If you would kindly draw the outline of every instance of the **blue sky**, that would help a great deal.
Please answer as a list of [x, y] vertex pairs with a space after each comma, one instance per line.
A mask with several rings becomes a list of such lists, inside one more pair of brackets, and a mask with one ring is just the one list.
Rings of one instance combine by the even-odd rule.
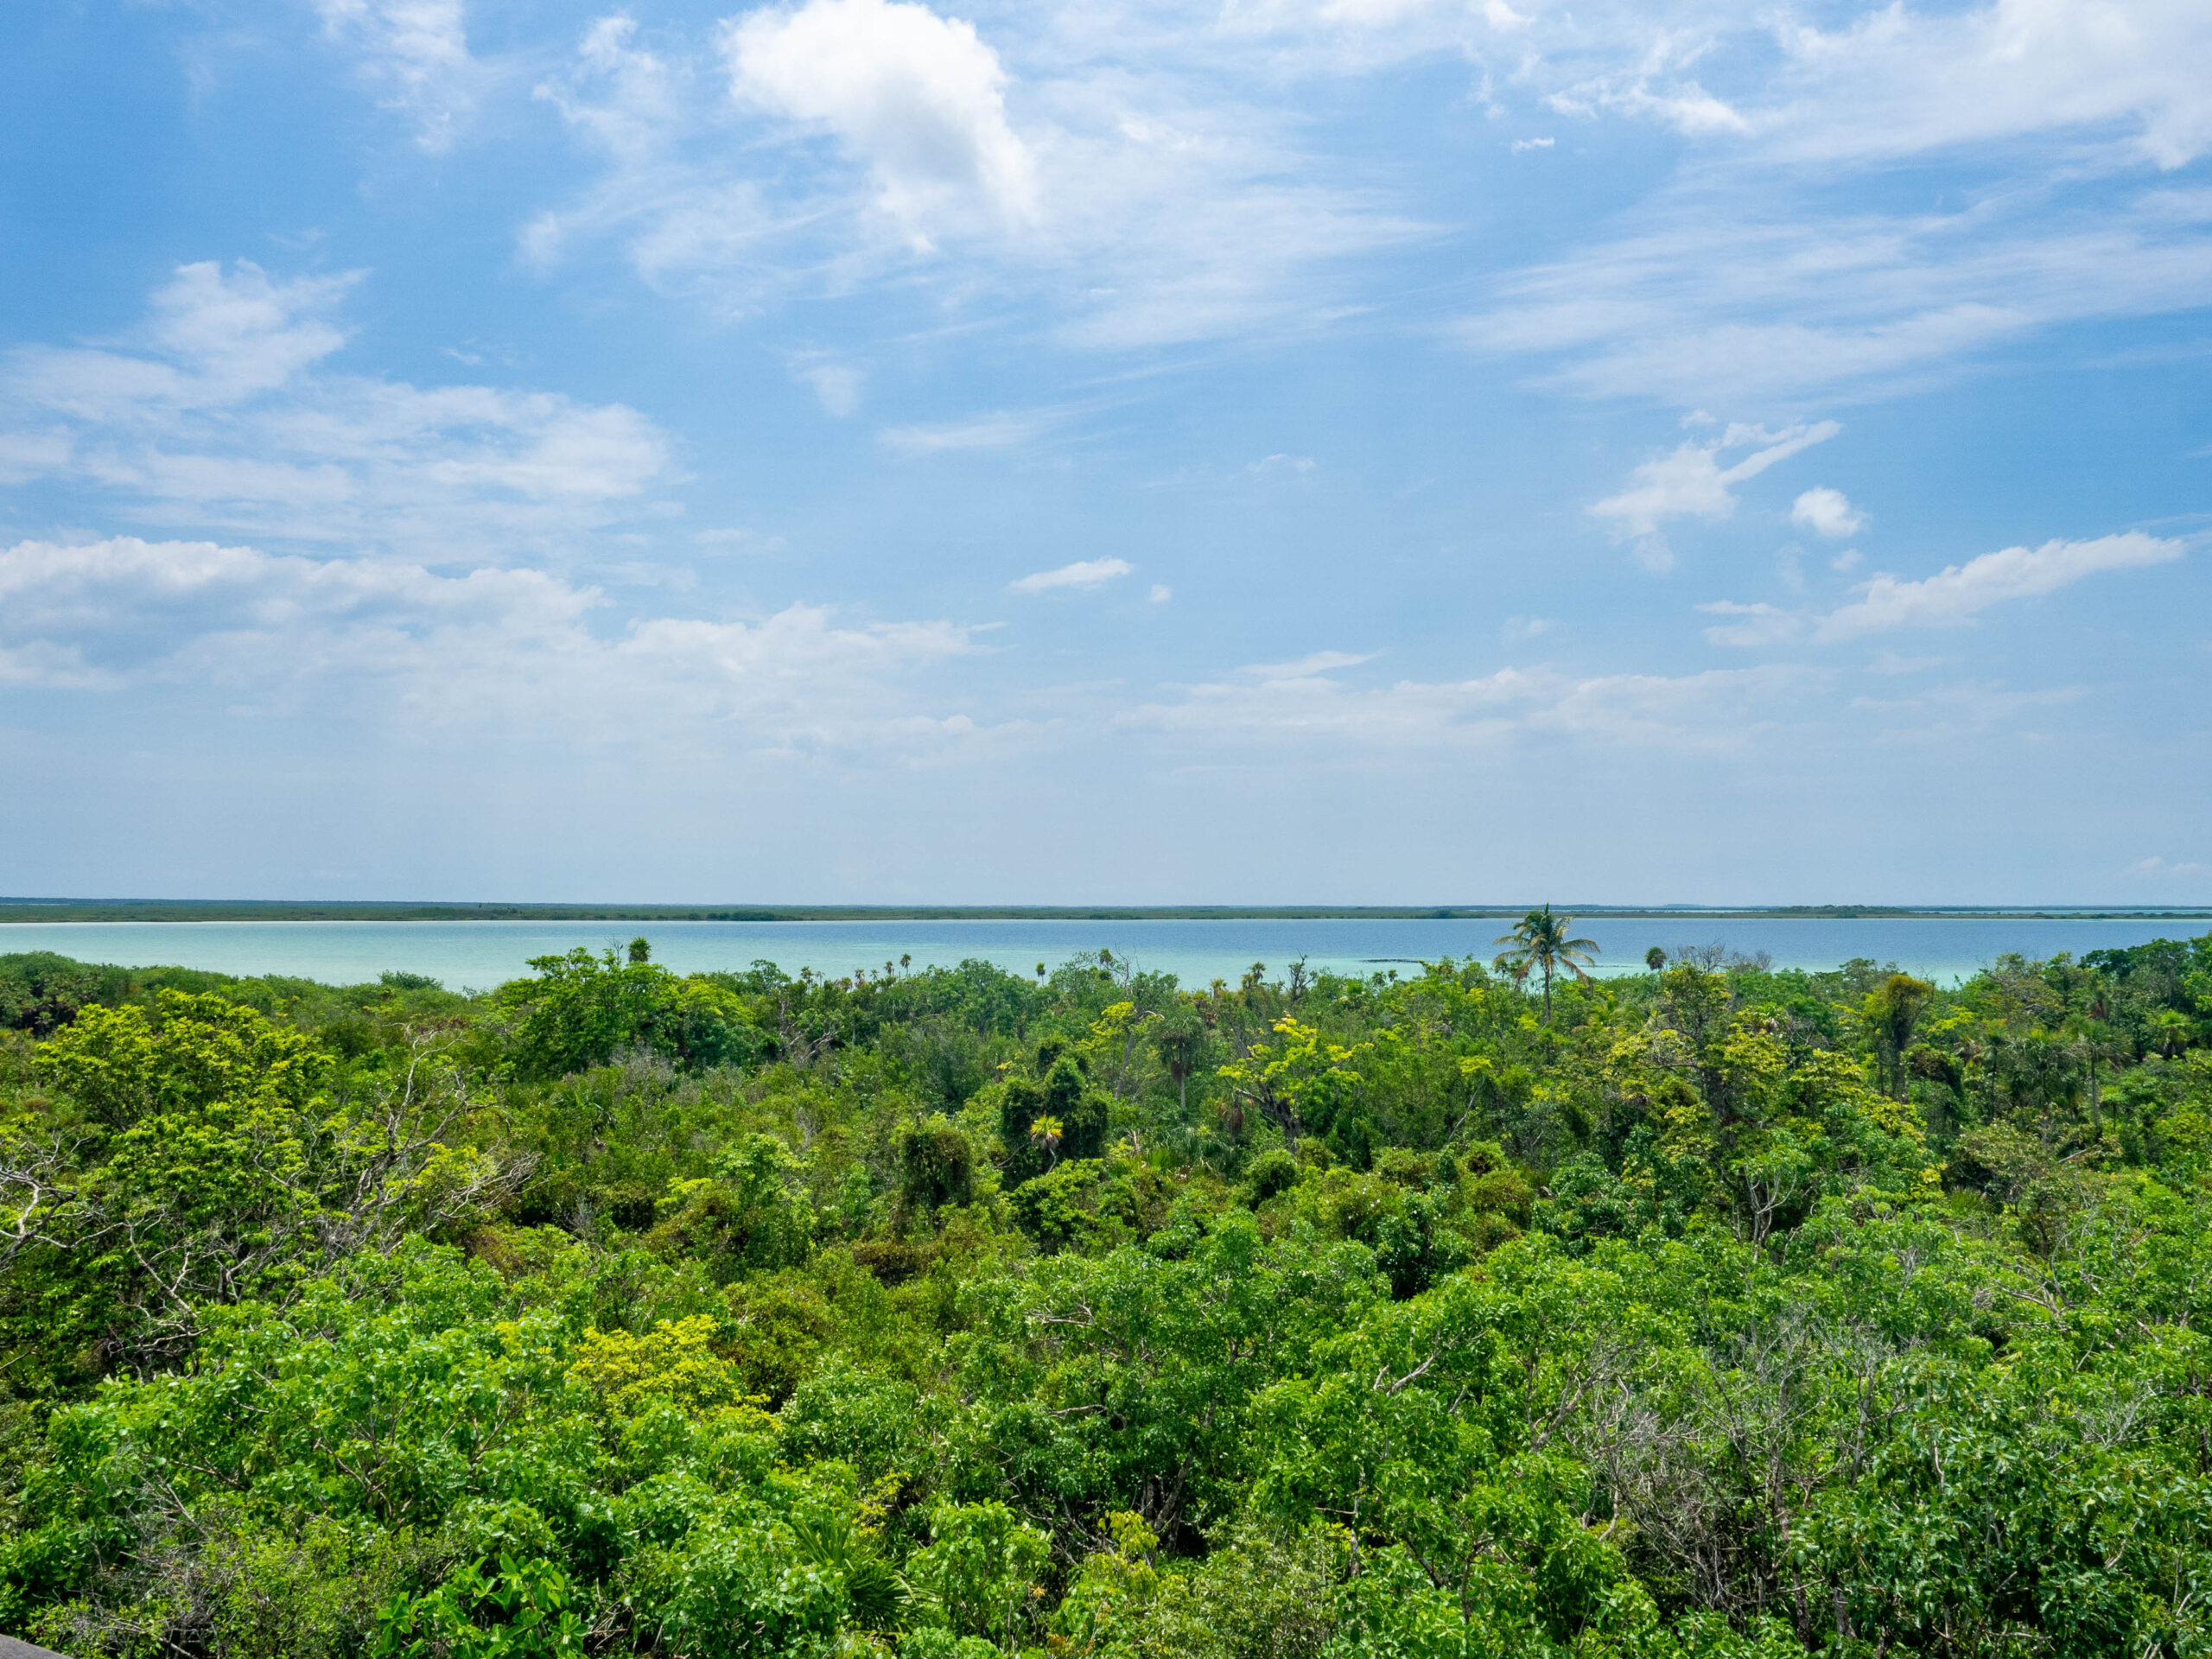
[[74, 0], [0, 15], [0, 884], [12, 893], [926, 901], [2203, 902], [2212, 898], [2212, 11], [2197, 0], [2018, 0], [1946, 7], [1432, 0], [642, 5], [620, 13], [557, 0]]

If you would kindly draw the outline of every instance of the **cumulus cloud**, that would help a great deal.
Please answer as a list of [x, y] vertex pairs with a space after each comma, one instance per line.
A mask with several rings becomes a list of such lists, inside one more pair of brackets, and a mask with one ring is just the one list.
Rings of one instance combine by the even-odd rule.
[[[932, 282], [949, 305], [968, 309], [1043, 300], [1062, 344], [1115, 350], [1325, 321], [1356, 306], [1351, 273], [1360, 257], [1427, 235], [1368, 169], [1337, 167], [1307, 146], [1306, 112], [1207, 76], [1192, 80], [1146, 54], [1170, 46], [1172, 31], [1106, 32], [1047, 10], [998, 14], [988, 34], [910, 0], [807, 0], [747, 12], [721, 31], [717, 99], [698, 95], [699, 64], [677, 49], [645, 50], [626, 19], [595, 27], [538, 90], [604, 166], [571, 200], [536, 215], [522, 238], [525, 257], [547, 265], [601, 241], [620, 247], [646, 281], [738, 314], [775, 305], [810, 289], [844, 292], [872, 283]], [[732, 111], [747, 124], [733, 144]]]
[[1843, 493], [1827, 486], [1816, 486], [1800, 494], [1792, 505], [1791, 521], [1827, 539], [1841, 539], [1857, 534], [1868, 522], [1866, 513], [1853, 507]]
[[2183, 543], [2133, 531], [2084, 541], [2052, 540], [2036, 549], [2017, 546], [1986, 554], [1923, 580], [1909, 582], [1878, 574], [1860, 590], [1863, 597], [1821, 620], [1815, 636], [1823, 640], [1842, 639], [1900, 627], [1953, 626], [1967, 622], [1988, 607], [2011, 601], [2044, 595], [2094, 574], [2170, 563], [2183, 556]]
[[917, 732], [948, 731], [967, 716], [931, 715], [916, 695], [926, 670], [976, 649], [970, 629], [943, 621], [845, 626], [824, 608], [798, 604], [753, 620], [664, 615], [609, 623], [603, 594], [541, 571], [481, 568], [451, 575], [398, 561], [276, 555], [250, 546], [118, 537], [89, 543], [24, 542], [0, 550], [0, 681], [53, 690], [121, 692], [135, 687], [211, 687], [249, 705], [346, 707], [423, 726], [491, 725], [508, 737], [537, 735], [578, 742], [631, 742], [645, 729], [689, 738], [721, 732], [744, 749], [772, 751], [904, 743]]
[[748, 106], [829, 131], [875, 179], [880, 207], [924, 247], [944, 215], [962, 216], [979, 207], [1007, 225], [1027, 223], [1036, 212], [1037, 172], [1030, 150], [1008, 124], [1004, 102], [1007, 73], [971, 24], [900, 0], [808, 0], [795, 10], [764, 8], [733, 22], [723, 37], [732, 93]]
[[20, 348], [0, 361], [0, 443], [18, 480], [41, 476], [67, 482], [130, 518], [230, 532], [423, 550], [537, 547], [609, 524], [674, 475], [669, 441], [648, 418], [620, 404], [585, 404], [563, 396], [465, 385], [430, 388], [335, 372], [327, 362], [347, 341], [336, 312], [358, 276], [281, 280], [244, 261], [226, 270], [213, 263], [184, 265], [153, 296], [144, 321], [118, 341], [93, 346]]
[[[607, 168], [532, 224], [525, 247], [546, 260], [600, 238], [620, 245], [649, 280], [747, 311], [799, 290], [927, 278], [963, 308], [1042, 299], [1072, 343], [1116, 349], [1333, 320], [1408, 295], [1377, 261], [1450, 229], [1419, 222], [1408, 204], [1433, 200], [1409, 166], [1339, 138], [1325, 113], [1376, 69], [1444, 54], [1473, 60], [1478, 101], [1497, 117], [1660, 124], [1698, 160], [1617, 221], [1627, 233], [1500, 279], [1463, 336], [1481, 350], [1554, 355], [1548, 378], [1577, 391], [1750, 403], [1908, 382], [2058, 321], [2194, 307], [2209, 278], [2203, 235], [2164, 220], [2159, 193], [2121, 186], [2069, 197], [2056, 181], [2192, 162], [2212, 143], [2212, 23], [2196, 0], [2073, 5], [2012, 0], [1920, 9], [1867, 3], [1820, 13], [1691, 0], [1568, 8], [1425, 0], [1250, 0], [1203, 14], [1169, 6], [993, 8], [976, 24], [914, 0], [790, 0], [735, 16], [703, 53], [670, 33], [647, 52], [627, 18], [603, 19], [544, 89]], [[1795, 186], [1910, 156], [1974, 168], [1945, 212], [1837, 211], [1835, 193]], [[399, 0], [320, 0], [351, 16], [399, 13]], [[460, 16], [448, 3], [413, 0], [427, 16]], [[1553, 142], [1548, 135], [1497, 144], [1522, 153]], [[730, 99], [753, 124], [732, 133]]]
[[[1841, 427], [1833, 421], [1794, 425], [1777, 432], [1733, 423], [1716, 442], [1685, 442], [1669, 455], [1638, 465], [1626, 490], [1592, 505], [1590, 513], [1611, 524], [1618, 536], [1643, 538], [1645, 561], [1664, 569], [1672, 562], [1662, 543], [1653, 542], [1664, 521], [1685, 516], [1715, 520], [1730, 517], [1736, 505], [1731, 487], [1758, 475], [1777, 462], [1835, 435]], [[1750, 444], [1758, 446], [1728, 466], [1721, 466], [1721, 455]]]
[[1007, 584], [1010, 591], [1020, 594], [1034, 594], [1066, 589], [1090, 590], [1133, 573], [1135, 567], [1128, 562], [1115, 556], [1077, 562], [1050, 570], [1033, 573]]

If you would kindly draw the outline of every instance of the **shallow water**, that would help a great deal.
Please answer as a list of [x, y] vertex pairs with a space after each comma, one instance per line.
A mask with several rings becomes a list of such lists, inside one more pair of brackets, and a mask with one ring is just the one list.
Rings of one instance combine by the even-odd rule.
[[[576, 947], [618, 948], [641, 933], [652, 940], [655, 959], [680, 972], [742, 968], [764, 958], [794, 974], [804, 965], [836, 976], [910, 956], [916, 968], [979, 957], [1020, 973], [1107, 948], [1192, 987], [1238, 979], [1256, 962], [1277, 977], [1294, 957], [1338, 972], [1416, 971], [1416, 963], [1444, 957], [1490, 958], [1511, 918], [1466, 919], [1279, 919], [746, 922], [421, 921], [10, 924], [0, 926], [0, 951], [52, 950], [91, 962], [193, 966], [240, 975], [282, 974], [343, 984], [372, 980], [387, 969], [429, 974], [452, 988], [487, 988], [527, 973], [527, 959]], [[1599, 944], [1600, 972], [1640, 972], [1647, 949], [1718, 944], [1747, 955], [1768, 951], [1776, 966], [1821, 969], [1863, 957], [1949, 983], [2012, 951], [2034, 958], [2204, 933], [2204, 919], [2116, 920], [2060, 918], [1707, 918], [1692, 914], [1677, 918], [1586, 918], [1574, 930]]]

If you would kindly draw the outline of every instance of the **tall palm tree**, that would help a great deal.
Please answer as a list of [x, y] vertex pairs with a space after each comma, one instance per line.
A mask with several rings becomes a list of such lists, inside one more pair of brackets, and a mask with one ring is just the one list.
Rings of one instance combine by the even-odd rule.
[[1553, 913], [1548, 903], [1540, 910], [1529, 912], [1510, 933], [1494, 941], [1497, 944], [1512, 947], [1497, 957], [1495, 966], [1522, 982], [1532, 969], [1541, 971], [1544, 995], [1544, 1016], [1547, 1025], [1551, 1016], [1552, 982], [1557, 973], [1567, 972], [1586, 983], [1592, 978], [1586, 969], [1599, 949], [1592, 940], [1567, 937], [1574, 918]]

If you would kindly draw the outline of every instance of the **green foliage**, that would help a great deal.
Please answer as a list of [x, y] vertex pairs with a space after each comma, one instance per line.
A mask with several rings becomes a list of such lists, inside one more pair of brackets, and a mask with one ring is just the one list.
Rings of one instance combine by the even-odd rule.
[[931, 1516], [931, 1542], [911, 1557], [906, 1573], [906, 1590], [918, 1621], [962, 1636], [983, 1637], [1013, 1650], [1037, 1620], [1034, 1602], [1042, 1593], [1035, 1580], [1043, 1573], [1050, 1555], [1049, 1541], [1001, 1503], [941, 1505]]
[[398, 1600], [385, 1611], [370, 1659], [552, 1659], [586, 1653], [584, 1626], [571, 1608], [569, 1586], [558, 1567], [540, 1560], [520, 1561], [503, 1552], [489, 1573], [474, 1565], [460, 1567], [428, 1594]]
[[551, 1079], [605, 1063], [626, 1052], [641, 1049], [690, 1068], [749, 1064], [771, 1050], [772, 1041], [752, 1024], [743, 1002], [729, 990], [705, 977], [679, 978], [650, 962], [633, 944], [626, 959], [610, 949], [597, 957], [581, 947], [566, 954], [531, 959], [537, 979], [508, 986], [501, 997], [518, 1015], [512, 1061], [521, 1076]]
[[330, 1077], [330, 1056], [299, 1032], [283, 1028], [220, 996], [162, 990], [157, 995], [158, 1023], [139, 1007], [90, 1007], [37, 1050], [36, 1067], [41, 1080], [76, 1100], [93, 1122], [110, 1130], [125, 1130], [147, 1117], [163, 1114], [183, 1121], [224, 1103], [254, 1103], [268, 1109], [296, 1112], [306, 1108]]
[[532, 979], [474, 998], [399, 974], [353, 988], [0, 958], [0, 1624], [74, 1654], [308, 1656], [604, 1654], [934, 1659], [1382, 1659], [1492, 1655], [1671, 1659], [2201, 1653], [2211, 1649], [2212, 937], [2037, 963], [2010, 958], [1952, 989], [1866, 962], [1800, 975], [1694, 952], [1623, 980], [1581, 981], [1566, 918], [1535, 913], [1502, 971], [1446, 961], [1405, 976], [1249, 976], [1192, 995], [1115, 958], [1081, 957], [1033, 982], [985, 966], [791, 980], [772, 968], [680, 979], [637, 949], [544, 958]]

